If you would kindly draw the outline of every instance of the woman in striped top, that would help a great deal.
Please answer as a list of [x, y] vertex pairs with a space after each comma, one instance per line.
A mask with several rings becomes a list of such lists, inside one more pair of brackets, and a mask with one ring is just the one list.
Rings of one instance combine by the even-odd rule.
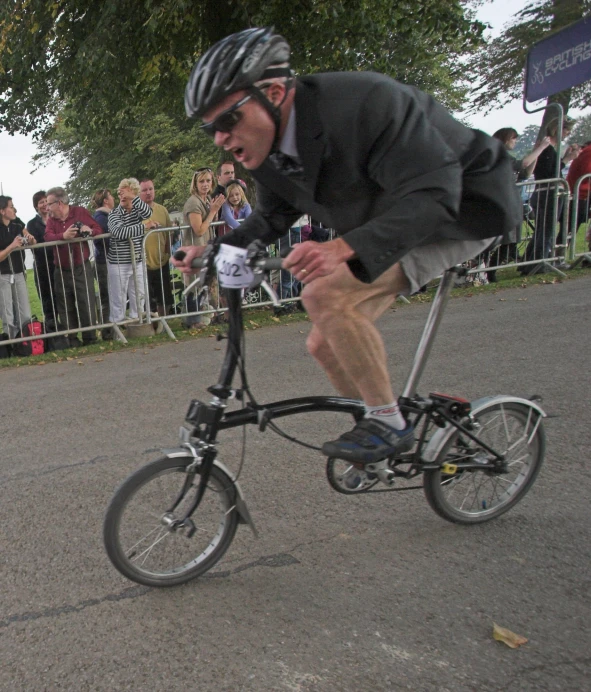
[[[108, 215], [108, 227], [111, 237], [107, 255], [110, 314], [110, 322], [120, 322], [125, 319], [126, 302], [129, 298], [129, 317], [135, 319], [144, 308], [144, 270], [142, 244], [145, 230], [153, 228], [156, 224], [151, 221], [144, 225], [142, 221], [152, 216], [152, 209], [139, 198], [140, 185], [136, 178], [128, 178], [121, 180], [117, 191], [120, 202]], [[133, 265], [135, 261], [136, 273], [134, 278]]]

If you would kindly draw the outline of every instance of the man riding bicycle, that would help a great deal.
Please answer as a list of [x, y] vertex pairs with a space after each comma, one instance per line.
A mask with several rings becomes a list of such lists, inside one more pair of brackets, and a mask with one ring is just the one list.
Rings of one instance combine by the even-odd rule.
[[[257, 184], [257, 207], [251, 216], [220, 242], [244, 247], [257, 238], [267, 245], [283, 235], [304, 212], [337, 231], [338, 237], [326, 243], [304, 242], [296, 246], [282, 264], [305, 286], [301, 298], [313, 324], [306, 346], [342, 396], [364, 400], [367, 414], [354, 429], [323, 445], [324, 454], [365, 465], [412, 448], [415, 431], [401, 414], [390, 382], [383, 341], [373, 322], [401, 295], [412, 293], [447, 269], [483, 252], [498, 236], [506, 236], [520, 221], [520, 203], [515, 189], [509, 157], [500, 142], [460, 124], [430, 96], [382, 75], [368, 72], [320, 74], [295, 78], [290, 68], [290, 47], [284, 38], [267, 28], [254, 28], [228, 36], [209, 49], [195, 65], [186, 88], [185, 103], [188, 116], [202, 118], [204, 130], [251, 173]], [[173, 262], [184, 272], [191, 272], [191, 263], [205, 248], [185, 247], [185, 259]]]

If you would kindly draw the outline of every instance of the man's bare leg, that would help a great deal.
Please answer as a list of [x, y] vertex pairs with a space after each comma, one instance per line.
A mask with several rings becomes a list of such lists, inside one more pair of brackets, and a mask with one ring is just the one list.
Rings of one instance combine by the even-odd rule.
[[398, 292], [407, 288], [407, 279], [397, 264], [372, 284], [365, 284], [355, 279], [344, 264], [328, 277], [318, 279], [305, 287], [302, 299], [314, 325], [308, 341], [308, 348], [324, 369], [334, 386], [345, 396], [360, 398], [369, 406], [387, 404], [394, 401], [383, 341], [373, 323], [391, 304]]
[[393, 267], [373, 284], [364, 284], [356, 280], [343, 264], [327, 279], [317, 279], [306, 286], [302, 298], [314, 325], [308, 341], [309, 350], [322, 366], [331, 381], [343, 395], [360, 397], [366, 405], [366, 417], [355, 425], [353, 430], [342, 434], [338, 439], [324, 443], [322, 450], [327, 456], [341, 458], [355, 463], [372, 464], [393, 454], [410, 450], [414, 443], [414, 431], [401, 414], [391, 388], [383, 339], [372, 322], [390, 306], [398, 292], [407, 288], [407, 280], [399, 266]]

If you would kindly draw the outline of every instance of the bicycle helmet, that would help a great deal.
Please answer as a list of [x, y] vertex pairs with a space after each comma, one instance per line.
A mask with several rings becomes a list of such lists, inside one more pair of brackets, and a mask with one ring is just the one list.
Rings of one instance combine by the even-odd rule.
[[[229, 95], [240, 90], [247, 90], [266, 108], [275, 123], [277, 133], [280, 121], [280, 103], [277, 107], [267, 99], [260, 87], [265, 87], [265, 81], [280, 77], [294, 78], [289, 65], [290, 55], [290, 46], [282, 36], [275, 33], [272, 27], [247, 29], [226, 37], [207, 50], [193, 68], [185, 90], [185, 107], [188, 117], [194, 118], [201, 117], [209, 110]], [[291, 82], [286, 87], [290, 88]]]

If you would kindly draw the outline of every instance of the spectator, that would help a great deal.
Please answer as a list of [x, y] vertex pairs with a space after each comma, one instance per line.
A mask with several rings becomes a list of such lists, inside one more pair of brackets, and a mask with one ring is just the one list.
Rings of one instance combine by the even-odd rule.
[[[44, 318], [44, 327], [46, 332], [56, 331], [58, 314], [53, 282], [54, 268], [53, 248], [48, 248], [41, 248], [33, 250], [35, 262], [35, 282], [38, 295], [41, 301]], [[38, 191], [33, 196], [33, 205], [36, 211], [36, 216], [27, 223], [27, 230], [35, 239], [37, 243], [43, 243], [45, 239], [45, 233], [48, 216], [47, 195], [45, 191]]]
[[221, 216], [227, 226], [231, 229], [237, 228], [242, 220], [247, 218], [252, 212], [251, 207], [246, 198], [246, 187], [243, 181], [237, 180], [231, 180], [226, 187], [226, 202], [222, 205], [221, 212]]
[[[561, 211], [562, 199], [558, 198], [558, 209], [556, 205], [555, 185], [549, 183], [537, 186], [529, 202], [535, 213], [535, 229], [527, 247], [525, 255], [525, 261], [546, 259], [551, 255], [554, 243], [554, 224]], [[534, 177], [536, 181], [556, 178], [557, 156], [556, 147], [558, 134], [558, 118], [547, 124], [546, 133], [550, 143], [538, 157], [534, 170]], [[561, 160], [563, 164], [573, 159], [578, 152], [576, 147], [567, 147]], [[522, 274], [532, 274], [541, 270], [543, 265], [521, 266], [519, 270]], [[561, 139], [568, 137], [573, 125], [573, 120], [566, 119], [563, 124]]]
[[[152, 233], [148, 235], [145, 241], [145, 257], [148, 285], [148, 292], [150, 303], [150, 310], [161, 316], [166, 315], [173, 303], [171, 285], [171, 278], [169, 265], [170, 251], [170, 231]], [[153, 182], [149, 179], [145, 179], [140, 182], [140, 198], [152, 209], [152, 216], [144, 224], [151, 222], [157, 223], [155, 227], [169, 228], [173, 225], [167, 209], [154, 201], [155, 197], [155, 190]]]
[[[103, 325], [109, 321], [109, 305], [108, 276], [107, 255], [109, 248], [109, 238], [102, 238], [94, 241], [95, 249], [95, 264], [99, 288], [99, 296], [100, 300], [99, 313], [99, 320]], [[109, 233], [108, 226], [108, 215], [115, 205], [114, 197], [109, 189], [97, 190], [93, 197], [93, 204], [96, 210], [93, 217], [101, 228], [104, 234]], [[113, 335], [110, 327], [102, 329], [102, 336], [103, 340], [111, 339]]]
[[[83, 241], [54, 247], [54, 284], [59, 320], [59, 329], [64, 330], [75, 330], [96, 324], [96, 307], [94, 281], [88, 242]], [[47, 191], [48, 218], [46, 225], [45, 238], [46, 242], [59, 241], [69, 241], [84, 235], [94, 236], [102, 234], [102, 229], [84, 208], [70, 205], [68, 195], [62, 187], [54, 187]], [[95, 343], [96, 339], [96, 331], [86, 330], [81, 332], [83, 344]], [[69, 339], [70, 345], [75, 346], [80, 344], [75, 334], [70, 334]]]
[[3, 330], [11, 339], [17, 337], [24, 323], [31, 319], [31, 312], [25, 276], [24, 257], [24, 251], [13, 253], [27, 243], [33, 245], [37, 242], [25, 227], [23, 223], [16, 215], [16, 209], [10, 196], [0, 195], [0, 317], [2, 321]]
[[[486, 250], [482, 257], [486, 265], [498, 265], [504, 262], [515, 262], [517, 258], [517, 245], [521, 240], [521, 222], [512, 234], [508, 234], [507, 242], [493, 249]], [[551, 143], [549, 138], [545, 137], [529, 154], [522, 159], [518, 159], [512, 156], [511, 160], [516, 182], [526, 180], [531, 174], [538, 157]], [[509, 152], [514, 151], [519, 135], [514, 128], [509, 127], [499, 129], [492, 136], [501, 141]], [[489, 282], [496, 282], [496, 270], [486, 272], [486, 276]]]
[[[225, 196], [221, 193], [212, 200], [210, 194], [213, 183], [213, 173], [211, 168], [203, 167], [197, 170], [193, 176], [190, 189], [190, 196], [183, 208], [183, 212], [185, 223], [190, 228], [183, 231], [183, 245], [205, 246], [210, 238], [210, 224], [216, 220], [218, 212], [225, 201]], [[196, 312], [199, 308], [195, 294], [191, 293], [187, 297], [187, 312]], [[210, 323], [208, 319], [200, 316], [187, 317], [185, 325], [189, 327], [198, 324]], [[189, 285], [193, 280], [188, 277], [184, 276], [185, 284]], [[213, 289], [213, 281], [209, 285], [209, 290]]]
[[[551, 145], [551, 141], [549, 137], [544, 137], [538, 145], [527, 155], [522, 159], [518, 159], [512, 156], [512, 163], [516, 178], [516, 182], [526, 180], [531, 174], [539, 156], [547, 147]], [[519, 135], [515, 129], [510, 127], [497, 130], [492, 136], [501, 141], [509, 152], [513, 151], [517, 143]]]
[[[567, 179], [571, 192], [574, 192], [577, 181], [585, 175], [591, 174], [591, 140], [584, 143], [579, 155], [572, 162], [567, 175]], [[571, 210], [571, 219], [575, 209], [577, 210], [577, 215], [578, 225], [586, 222], [589, 217], [589, 208], [591, 192], [591, 178], [586, 178], [580, 185], [578, 191], [578, 200], [573, 199]]]
[[142, 252], [142, 242], [145, 230], [157, 227], [157, 223], [149, 220], [153, 210], [139, 197], [140, 185], [136, 178], [125, 178], [119, 184], [117, 191], [120, 203], [108, 215], [108, 227], [111, 235], [109, 251], [107, 255], [110, 305], [110, 322], [119, 323], [125, 319], [126, 304], [129, 299], [129, 318], [136, 319], [143, 310], [144, 294], [144, 268]]
[[211, 196], [214, 198], [221, 194], [226, 196], [226, 187], [230, 181], [235, 180], [235, 174], [234, 163], [230, 161], [225, 161], [217, 166], [216, 173], [217, 181], [217, 185]]

